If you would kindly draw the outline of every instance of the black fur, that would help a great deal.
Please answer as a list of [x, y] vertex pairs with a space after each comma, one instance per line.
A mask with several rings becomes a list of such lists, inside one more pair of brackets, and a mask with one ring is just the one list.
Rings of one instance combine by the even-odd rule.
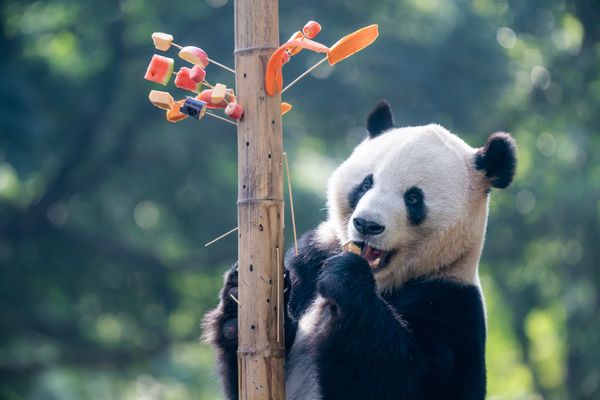
[[204, 335], [203, 339], [213, 345], [216, 351], [217, 367], [222, 379], [225, 394], [228, 399], [237, 399], [237, 383], [238, 379], [237, 360], [237, 304], [231, 297], [232, 295], [237, 298], [238, 288], [238, 263], [236, 262], [226, 274], [224, 285], [219, 295], [220, 302], [217, 308], [206, 314], [203, 321]]
[[367, 121], [367, 128], [369, 135], [369, 137], [373, 138], [390, 129], [394, 127], [394, 121], [392, 111], [390, 106], [388, 102], [384, 100], [380, 100], [375, 106], [368, 116]]
[[358, 185], [350, 192], [348, 196], [348, 200], [350, 208], [355, 209], [359, 201], [364, 195], [366, 192], [372, 188], [374, 183], [373, 180], [373, 175], [369, 174], [364, 178], [362, 182]]
[[376, 294], [373, 276], [365, 260], [351, 253], [346, 253], [327, 260], [318, 285], [319, 293], [330, 301], [328, 318], [315, 339], [315, 351], [318, 367], [321, 390], [324, 399], [483, 399], [485, 395], [485, 324], [482, 300], [478, 289], [473, 286], [465, 286], [446, 281], [421, 279], [408, 282], [404, 287], [380, 296]]
[[[435, 279], [422, 279], [410, 281], [402, 287], [382, 295], [376, 294], [374, 278], [369, 266], [364, 259], [351, 253], [341, 253], [337, 245], [324, 245], [317, 242], [315, 232], [310, 232], [301, 239], [298, 257], [289, 252], [285, 263], [289, 272], [288, 291], [285, 296], [288, 314], [286, 318], [286, 349], [290, 348], [295, 335], [297, 323], [319, 293], [327, 301], [320, 328], [312, 339], [312, 350], [318, 373], [323, 399], [483, 399], [485, 395], [485, 325], [482, 299], [478, 288]], [[229, 306], [226, 294], [232, 289], [232, 271], [226, 281], [218, 308], [207, 319], [207, 334], [217, 349], [228, 399], [237, 398], [237, 374], [235, 346], [223, 337], [224, 321], [237, 317], [237, 308]]]
[[421, 188], [414, 186], [406, 191], [404, 195], [404, 200], [407, 211], [407, 217], [411, 225], [416, 226], [420, 225], [425, 219], [427, 215], [427, 208], [425, 204], [424, 198], [424, 194]]
[[484, 171], [487, 178], [492, 186], [496, 188], [506, 188], [512, 182], [516, 169], [517, 160], [516, 157], [516, 145], [515, 141], [509, 133], [498, 132], [490, 135], [484, 147], [479, 149], [475, 154], [474, 161], [476, 169]]

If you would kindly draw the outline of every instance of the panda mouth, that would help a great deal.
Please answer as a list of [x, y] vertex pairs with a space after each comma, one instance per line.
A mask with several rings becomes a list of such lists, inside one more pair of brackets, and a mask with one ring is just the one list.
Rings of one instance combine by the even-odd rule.
[[368, 263], [374, 273], [378, 272], [382, 270], [387, 266], [390, 259], [394, 252], [392, 251], [387, 251], [375, 248], [365, 243], [357, 243], [361, 248], [360, 256], [364, 258]]

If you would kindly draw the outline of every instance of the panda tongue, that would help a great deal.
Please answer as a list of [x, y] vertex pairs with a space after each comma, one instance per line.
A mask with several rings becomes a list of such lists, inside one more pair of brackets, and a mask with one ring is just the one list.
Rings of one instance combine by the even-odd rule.
[[380, 262], [381, 257], [383, 252], [382, 250], [376, 249], [368, 245], [366, 245], [362, 250], [362, 257], [363, 257], [367, 260], [371, 267], [372, 268], [377, 268]]

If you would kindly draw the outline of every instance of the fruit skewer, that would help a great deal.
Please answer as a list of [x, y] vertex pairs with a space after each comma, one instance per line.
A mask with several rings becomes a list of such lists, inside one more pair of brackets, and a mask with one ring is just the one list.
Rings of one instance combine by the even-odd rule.
[[179, 55], [181, 58], [193, 64], [198, 65], [202, 68], [205, 68], [210, 62], [221, 68], [235, 75], [235, 70], [208, 57], [207, 53], [200, 48], [192, 46], [182, 46], [173, 42], [173, 37], [172, 35], [160, 32], [153, 32], [152, 37], [155, 46], [158, 50], [167, 51], [172, 45], [180, 50]]

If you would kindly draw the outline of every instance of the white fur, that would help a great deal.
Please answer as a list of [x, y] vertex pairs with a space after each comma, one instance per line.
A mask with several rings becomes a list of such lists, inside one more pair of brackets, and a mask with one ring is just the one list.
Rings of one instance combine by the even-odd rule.
[[322, 320], [322, 312], [324, 299], [318, 297], [303, 316], [300, 321], [294, 342], [287, 359], [286, 372], [286, 400], [317, 400], [321, 398], [317, 372], [313, 357], [310, 352], [311, 345], [310, 339], [318, 328]]

